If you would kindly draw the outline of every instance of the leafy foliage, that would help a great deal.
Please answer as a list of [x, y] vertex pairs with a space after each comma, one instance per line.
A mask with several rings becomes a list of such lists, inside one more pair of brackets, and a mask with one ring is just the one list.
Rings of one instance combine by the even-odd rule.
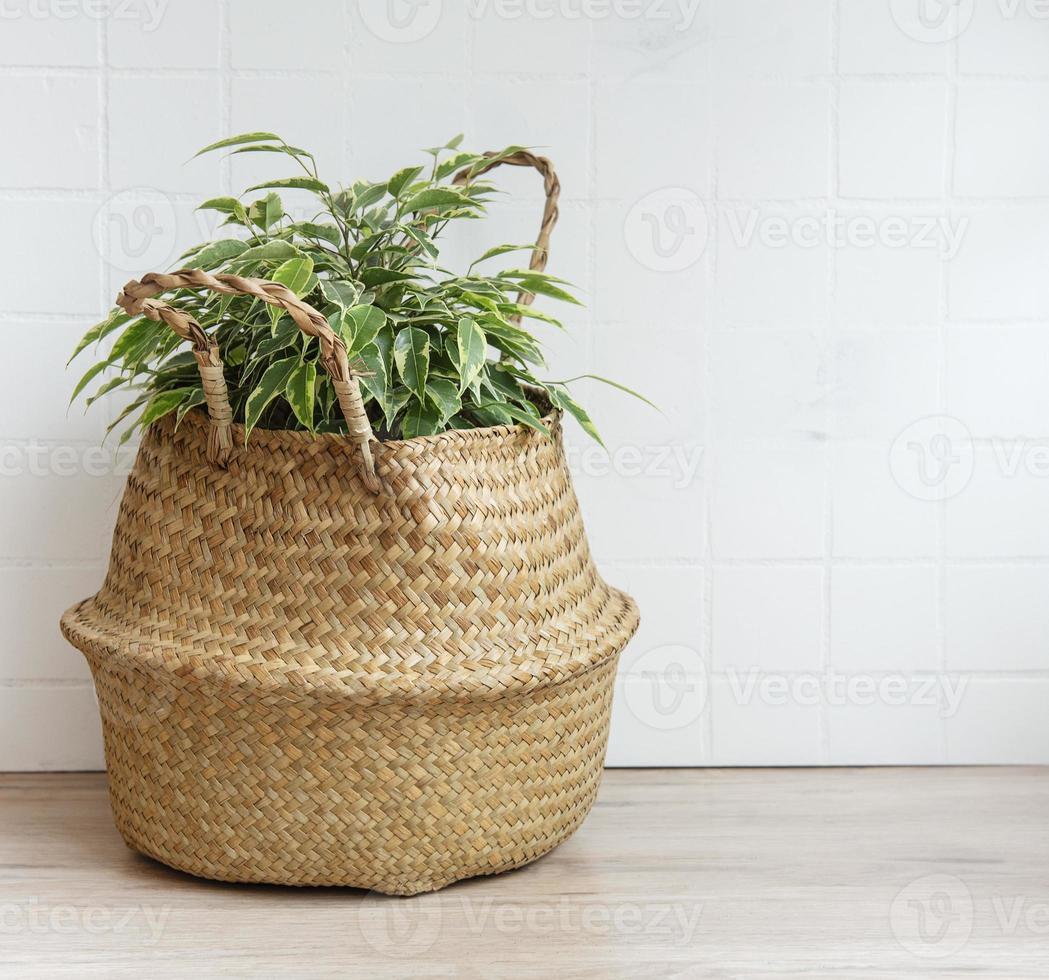
[[[529, 269], [509, 269], [486, 275], [474, 270], [481, 262], [528, 247], [504, 245], [488, 250], [461, 276], [439, 265], [438, 236], [451, 221], [481, 218], [495, 187], [478, 173], [491, 159], [460, 149], [461, 136], [429, 151], [430, 167], [408, 166], [384, 181], [335, 189], [319, 178], [314, 156], [271, 133], [257, 132], [226, 138], [199, 152], [276, 153], [297, 164], [303, 175], [269, 181], [248, 189], [263, 195], [249, 202], [233, 197], [213, 197], [200, 207], [223, 215], [231, 237], [198, 245], [181, 255], [180, 266], [278, 281], [321, 312], [346, 345], [353, 368], [361, 374], [362, 392], [374, 431], [382, 438], [413, 438], [446, 430], [518, 422], [543, 431], [543, 400], [572, 414], [594, 438], [600, 439], [587, 413], [569, 394], [566, 381], [543, 381], [535, 374], [545, 366], [539, 340], [519, 323], [522, 316], [560, 328], [558, 319], [518, 302], [523, 292], [576, 304], [563, 279]], [[256, 427], [345, 432], [333, 386], [318, 362], [318, 344], [303, 336], [285, 312], [255, 299], [181, 289], [169, 292], [168, 301], [193, 315], [220, 349], [235, 421], [245, 424], [245, 437]], [[172, 412], [179, 419], [205, 403], [194, 357], [166, 325], [116, 309], [84, 337], [72, 355], [115, 335], [108, 357], [92, 366], [77, 385], [74, 398], [107, 369], [114, 372], [87, 401], [124, 386], [137, 395], [113, 426], [130, 423], [122, 438]], [[288, 215], [278, 190], [308, 191], [318, 208], [307, 221]], [[469, 167], [467, 182], [456, 186], [452, 178]], [[508, 147], [498, 157], [513, 154], [519, 147]]]

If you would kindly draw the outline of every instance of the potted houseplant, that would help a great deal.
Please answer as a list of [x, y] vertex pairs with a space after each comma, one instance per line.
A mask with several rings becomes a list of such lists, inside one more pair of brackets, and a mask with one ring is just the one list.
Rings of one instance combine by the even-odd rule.
[[[598, 435], [565, 382], [541, 379], [541, 345], [526, 322], [559, 323], [531, 304], [536, 295], [574, 302], [564, 282], [544, 272], [560, 186], [549, 161], [516, 146], [485, 155], [463, 151], [457, 138], [384, 181], [335, 189], [320, 179], [312, 155], [267, 132], [224, 139], [204, 150], [279, 154], [301, 172], [250, 189], [256, 199], [215, 198], [201, 206], [221, 213], [236, 234], [189, 250], [179, 270], [127, 283], [109, 317], [88, 332], [73, 356], [105, 340], [109, 351], [88, 369], [73, 394], [134, 390], [117, 423], [145, 433], [121, 504], [108, 574], [100, 592], [64, 614], [62, 631], [88, 658], [98, 690], [115, 821], [130, 846], [190, 873], [227, 880], [354, 885], [402, 895], [431, 890], [463, 877], [514, 868], [543, 854], [578, 827], [594, 799], [603, 760], [616, 658], [638, 624], [635, 604], [599, 579], [590, 556], [560, 441], [563, 411]], [[496, 246], [459, 274], [440, 265], [439, 233], [451, 221], [479, 218], [494, 189], [485, 175], [500, 164], [535, 167], [543, 176], [547, 202], [529, 267], [485, 273], [476, 267], [523, 246]], [[314, 195], [317, 211], [290, 217], [278, 195], [286, 189]]]

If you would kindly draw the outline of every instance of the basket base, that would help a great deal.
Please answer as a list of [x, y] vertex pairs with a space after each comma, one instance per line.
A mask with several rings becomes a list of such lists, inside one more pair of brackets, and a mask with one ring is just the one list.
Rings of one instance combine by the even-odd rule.
[[348, 887], [360, 889], [395, 897], [408, 897], [435, 892], [458, 882], [480, 877], [499, 875], [525, 867], [550, 853], [576, 832], [587, 814], [585, 812], [574, 825], [568, 828], [559, 840], [549, 841], [525, 858], [510, 860], [486, 870], [469, 871], [465, 873], [436, 875], [431, 878], [419, 877], [400, 879], [384, 879], [368, 884], [369, 876], [350, 869], [333, 876], [316, 876], [309, 879], [298, 880], [286, 877], [275, 878], [253, 875], [249, 872], [238, 874], [223, 866], [205, 868], [196, 862], [183, 862], [180, 858], [161, 855], [146, 842], [136, 839], [118, 826], [122, 838], [129, 849], [172, 870], [203, 880], [237, 884], [275, 885], [302, 888]]
[[461, 879], [499, 873], [530, 863], [553, 849], [580, 826], [594, 802], [604, 767], [616, 659], [564, 682], [510, 699], [419, 706], [399, 704], [356, 706], [340, 698], [296, 700], [280, 693], [235, 701], [228, 691], [194, 679], [149, 672], [114, 660], [91, 659], [102, 715], [111, 800], [116, 826], [129, 847], [180, 871], [212, 880], [304, 886], [351, 886], [393, 895], [410, 895], [436, 890]]

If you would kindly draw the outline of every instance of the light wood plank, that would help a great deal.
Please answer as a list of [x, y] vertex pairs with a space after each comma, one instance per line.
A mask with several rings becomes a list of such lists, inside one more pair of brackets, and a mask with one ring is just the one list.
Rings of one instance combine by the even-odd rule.
[[[462, 883], [430, 896], [399, 900], [341, 889], [306, 890], [210, 883], [173, 872], [126, 849], [111, 824], [103, 776], [96, 774], [0, 775], [0, 975], [16, 977], [407, 977], [753, 977], [916, 978], [974, 976], [1022, 978], [1049, 977], [1049, 770], [1036, 768], [948, 769], [700, 770], [608, 770], [598, 803], [580, 832], [553, 854], [520, 872]], [[931, 939], [943, 928], [941, 942], [921, 942], [915, 929], [923, 912]]]

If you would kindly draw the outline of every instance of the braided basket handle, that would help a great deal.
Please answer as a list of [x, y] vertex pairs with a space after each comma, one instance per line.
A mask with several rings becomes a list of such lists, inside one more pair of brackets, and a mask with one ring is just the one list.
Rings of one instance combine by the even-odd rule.
[[[561, 186], [552, 163], [548, 158], [535, 155], [526, 150], [520, 150], [502, 157], [493, 151], [483, 153], [484, 157], [493, 159], [476, 170], [469, 166], [459, 171], [453, 179], [453, 184], [461, 186], [472, 177], [477, 177], [501, 165], [528, 166], [535, 168], [543, 177], [546, 197], [539, 231], [530, 262], [530, 270], [542, 272], [545, 268], [548, 260], [550, 238], [559, 216], [558, 204]], [[518, 304], [530, 305], [535, 298], [533, 293], [523, 292], [518, 295]], [[521, 316], [510, 318], [515, 322], [520, 322]]]
[[285, 310], [303, 333], [319, 340], [322, 363], [331, 377], [350, 436], [358, 446], [361, 456], [361, 476], [368, 489], [377, 494], [380, 488], [370, 445], [373, 436], [356, 377], [350, 370], [345, 345], [320, 313], [280, 283], [228, 274], [211, 274], [201, 269], [183, 269], [169, 274], [151, 273], [126, 284], [117, 297], [117, 305], [133, 316], [141, 314], [157, 322], [164, 322], [179, 336], [192, 344], [202, 382], [211, 423], [207, 452], [209, 461], [225, 466], [232, 448], [232, 415], [219, 352], [193, 317], [154, 297], [166, 291], [183, 288], [203, 288], [227, 295], [248, 295]]

